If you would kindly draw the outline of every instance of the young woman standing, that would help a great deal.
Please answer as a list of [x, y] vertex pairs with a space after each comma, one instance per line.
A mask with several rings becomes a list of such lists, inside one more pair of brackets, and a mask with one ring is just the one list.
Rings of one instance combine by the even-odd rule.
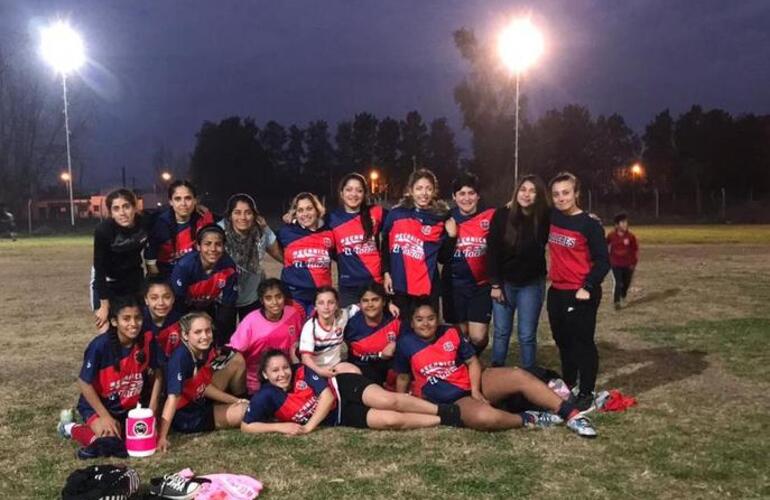
[[225, 251], [236, 263], [238, 271], [238, 299], [236, 305], [239, 322], [248, 314], [260, 306], [257, 291], [260, 283], [264, 278], [263, 262], [266, 253], [279, 262], [283, 262], [283, 257], [275, 235], [265, 220], [258, 212], [255, 201], [250, 195], [243, 193], [238, 193], [229, 198], [224, 219], [217, 224], [225, 230]]
[[110, 300], [118, 296], [131, 295], [137, 297], [141, 295], [144, 276], [144, 270], [142, 262], [142, 253], [145, 249], [148, 237], [143, 218], [138, 212], [137, 199], [134, 193], [125, 189], [118, 189], [108, 194], [105, 201], [110, 214], [109, 218], [99, 223], [94, 232], [94, 245], [91, 290], [92, 302], [97, 330], [101, 333], [106, 332], [109, 327], [108, 315], [110, 306]]
[[280, 278], [287, 287], [292, 299], [300, 303], [308, 315], [312, 308], [317, 288], [332, 285], [331, 264], [334, 237], [332, 231], [325, 227], [323, 218], [325, 210], [318, 198], [312, 193], [304, 192], [296, 195], [292, 202], [289, 215], [292, 222], [282, 226], [278, 233], [277, 238], [282, 249], [284, 266]]
[[579, 382], [579, 393], [575, 402], [581, 412], [593, 405], [593, 395], [598, 369], [598, 353], [595, 341], [596, 317], [602, 294], [601, 284], [610, 268], [608, 253], [603, 229], [598, 221], [580, 209], [578, 204], [580, 189], [579, 180], [570, 172], [562, 172], [552, 179], [549, 184], [555, 209], [552, 213], [548, 246], [550, 258], [549, 277], [552, 283], [548, 291], [547, 309], [553, 337], [559, 349], [563, 379], [572, 388]]
[[450, 218], [448, 206], [438, 198], [438, 182], [434, 173], [426, 169], [418, 169], [411, 174], [408, 180], [406, 193], [398, 205], [391, 210], [386, 217], [383, 229], [383, 253], [382, 262], [385, 269], [383, 284], [387, 293], [394, 296], [393, 302], [406, 313], [415, 299], [421, 296], [429, 296], [434, 304], [438, 305], [440, 285], [438, 271], [439, 252], [444, 248], [453, 249], [457, 231], [455, 221]]
[[177, 180], [170, 184], [168, 191], [169, 207], [158, 214], [151, 228], [148, 249], [145, 257], [150, 275], [170, 276], [174, 266], [181, 257], [195, 249], [195, 245], [197, 233], [202, 227], [215, 223], [212, 213], [207, 211], [200, 213], [196, 189], [188, 180]]
[[338, 268], [338, 286], [340, 298], [340, 305], [344, 307], [356, 303], [362, 289], [373, 282], [382, 283], [382, 270], [380, 249], [380, 234], [386, 211], [379, 205], [369, 205], [366, 200], [367, 184], [363, 176], [357, 173], [351, 173], [344, 176], [339, 185], [339, 197], [341, 206], [329, 214], [328, 223], [334, 235]]
[[491, 362], [493, 366], [502, 366], [506, 363], [514, 315], [517, 314], [517, 331], [520, 355], [520, 367], [530, 370], [536, 366], [537, 334], [539, 319], [544, 298], [546, 269], [545, 249], [548, 237], [550, 212], [545, 185], [541, 179], [533, 175], [528, 175], [521, 178], [508, 203], [495, 211], [490, 227], [487, 267], [492, 288], [491, 295], [493, 301], [494, 337]]
[[482, 352], [488, 343], [488, 328], [491, 317], [492, 303], [490, 296], [490, 286], [487, 273], [488, 235], [494, 209], [480, 207], [479, 180], [477, 176], [471, 173], [463, 173], [454, 180], [452, 186], [453, 198], [457, 206], [450, 212], [457, 225], [457, 238], [451, 259], [442, 271], [442, 309], [445, 321], [459, 325], [463, 333], [467, 335], [478, 353]]

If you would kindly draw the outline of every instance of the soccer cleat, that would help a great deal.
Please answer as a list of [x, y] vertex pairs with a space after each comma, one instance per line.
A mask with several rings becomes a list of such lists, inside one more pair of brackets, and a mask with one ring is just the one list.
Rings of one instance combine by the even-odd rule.
[[522, 414], [522, 418], [525, 428], [549, 428], [559, 424], [563, 423], [563, 419], [557, 415], [553, 413], [545, 411], [526, 411]]
[[179, 500], [186, 500], [195, 498], [197, 491], [201, 485], [201, 481], [206, 482], [209, 480], [188, 479], [178, 474], [168, 474], [160, 478], [155, 478], [151, 479], [151, 483], [150, 494], [163, 498]]
[[567, 421], [566, 425], [568, 428], [582, 437], [589, 438], [594, 438], [598, 435], [590, 420], [586, 417], [580, 414]]
[[71, 438], [71, 436], [67, 429], [67, 425], [74, 422], [74, 415], [72, 409], [65, 409], [60, 411], [60, 416], [59, 421], [57, 425], [57, 432], [62, 438], [69, 439]]

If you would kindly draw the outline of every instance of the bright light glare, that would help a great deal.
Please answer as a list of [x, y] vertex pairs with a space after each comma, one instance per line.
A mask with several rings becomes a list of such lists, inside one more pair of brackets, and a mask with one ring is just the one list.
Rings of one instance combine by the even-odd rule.
[[68, 172], [62, 172], [60, 175], [60, 179], [65, 182], [69, 182], [70, 180], [70, 176]]
[[641, 175], [642, 171], [642, 169], [641, 165], [637, 163], [632, 166], [632, 173], [637, 176]]
[[376, 181], [379, 177], [378, 171], [374, 170], [370, 172], [370, 176], [371, 180]]
[[85, 57], [84, 46], [81, 37], [65, 21], [58, 21], [50, 26], [41, 30], [41, 45], [40, 50], [43, 57], [58, 73], [65, 75], [80, 68], [85, 61]]
[[528, 18], [524, 18], [515, 21], [502, 32], [499, 38], [499, 54], [504, 64], [514, 73], [521, 73], [534, 64], [534, 63], [544, 51], [544, 44], [543, 37], [539, 30], [534, 26]]
[[169, 172], [165, 172], [165, 171], [161, 173], [161, 176], [162, 180], [167, 182], [171, 180], [172, 176]]

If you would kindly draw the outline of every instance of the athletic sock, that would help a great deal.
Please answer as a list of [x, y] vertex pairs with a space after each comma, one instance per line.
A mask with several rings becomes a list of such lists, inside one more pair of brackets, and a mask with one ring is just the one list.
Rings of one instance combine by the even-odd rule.
[[68, 423], [63, 426], [64, 431], [65, 435], [71, 438], [72, 438], [72, 429], [79, 424], [72, 423]]
[[94, 441], [96, 437], [94, 433], [91, 429], [87, 424], [77, 424], [72, 427], [70, 431], [72, 439], [79, 443], [82, 447], [86, 447]]
[[574, 403], [567, 401], [563, 401], [557, 411], [557, 413], [564, 421], [568, 421], [575, 416], [580, 413], [574, 404]]
[[536, 422], [536, 418], [534, 414], [529, 413], [525, 412], [522, 412], [518, 414], [522, 420], [522, 427], [527, 428], [535, 426]]

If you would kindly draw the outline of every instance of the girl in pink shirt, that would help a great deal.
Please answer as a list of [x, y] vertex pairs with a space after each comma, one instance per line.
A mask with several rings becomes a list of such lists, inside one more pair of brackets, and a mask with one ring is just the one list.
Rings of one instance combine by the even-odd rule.
[[271, 349], [278, 349], [286, 353], [294, 363], [298, 362], [296, 352], [303, 323], [305, 319], [303, 310], [287, 299], [287, 295], [280, 280], [271, 278], [261, 282], [258, 288], [258, 296], [262, 306], [258, 309], [248, 314], [241, 322], [230, 340], [229, 346], [241, 353], [246, 361], [246, 378], [248, 394], [254, 394], [259, 388], [260, 359], [263, 353]]

